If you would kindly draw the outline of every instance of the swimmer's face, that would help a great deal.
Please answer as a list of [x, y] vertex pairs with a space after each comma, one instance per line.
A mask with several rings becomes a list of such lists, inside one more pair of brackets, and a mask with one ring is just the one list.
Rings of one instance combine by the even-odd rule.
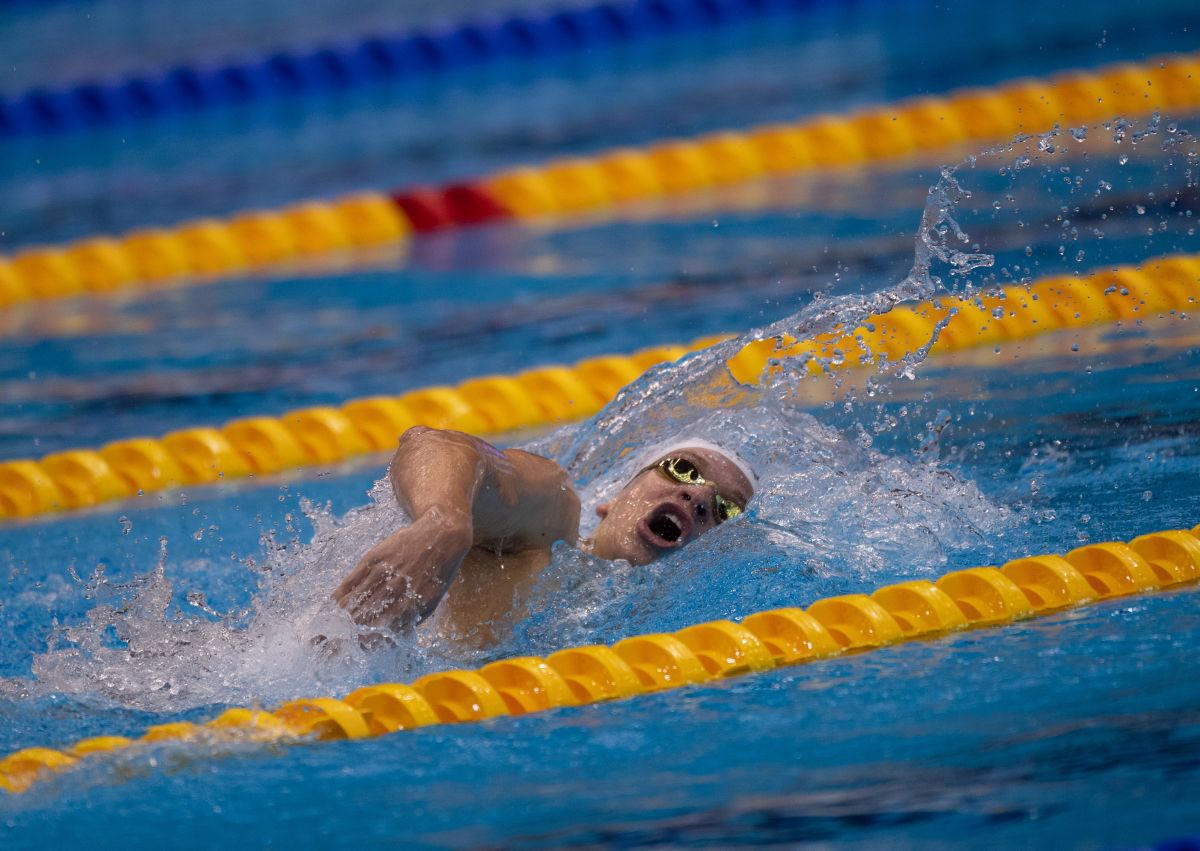
[[601, 520], [592, 539], [592, 552], [606, 559], [624, 559], [636, 565], [647, 564], [666, 552], [681, 547], [720, 523], [721, 500], [728, 500], [744, 509], [753, 493], [753, 486], [738, 466], [719, 452], [703, 448], [682, 447], [664, 453], [657, 461], [669, 458], [684, 459], [692, 464], [706, 484], [686, 484], [663, 472], [656, 465], [639, 473], [611, 501], [596, 507]]

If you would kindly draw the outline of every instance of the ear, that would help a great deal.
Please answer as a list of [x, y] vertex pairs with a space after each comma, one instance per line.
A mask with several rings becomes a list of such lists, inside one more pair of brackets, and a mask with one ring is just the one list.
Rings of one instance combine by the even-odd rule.
[[597, 505], [595, 511], [598, 517], [602, 519], [606, 518], [610, 510], [610, 503], [602, 503]]

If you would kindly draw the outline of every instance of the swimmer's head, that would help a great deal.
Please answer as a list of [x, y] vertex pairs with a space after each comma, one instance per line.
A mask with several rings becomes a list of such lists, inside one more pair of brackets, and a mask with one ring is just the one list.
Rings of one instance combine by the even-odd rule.
[[744, 510], [755, 490], [756, 480], [751, 468], [734, 453], [699, 439], [677, 440], [672, 448], [657, 448], [646, 454], [642, 468], [612, 500], [596, 507], [601, 520], [592, 538], [592, 551], [603, 558], [627, 560], [636, 565], [647, 564], [667, 552], [678, 548]]

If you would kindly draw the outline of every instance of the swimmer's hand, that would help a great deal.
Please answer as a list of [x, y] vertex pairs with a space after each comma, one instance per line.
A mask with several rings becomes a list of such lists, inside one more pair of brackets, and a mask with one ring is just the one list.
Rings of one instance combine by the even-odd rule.
[[437, 511], [430, 511], [372, 548], [335, 591], [333, 597], [359, 625], [396, 630], [410, 628], [430, 614], [442, 598], [472, 545], [473, 533], [469, 517], [449, 516]]
[[573, 542], [578, 538], [579, 503], [566, 472], [553, 461], [518, 449], [500, 450], [482, 440], [460, 432], [413, 427], [402, 436], [388, 473], [397, 502], [414, 521], [371, 550], [332, 595], [360, 625], [390, 629], [412, 626], [432, 612], [456, 576], [463, 561], [472, 548], [497, 560], [500, 555], [533, 551], [548, 553], [555, 540]]

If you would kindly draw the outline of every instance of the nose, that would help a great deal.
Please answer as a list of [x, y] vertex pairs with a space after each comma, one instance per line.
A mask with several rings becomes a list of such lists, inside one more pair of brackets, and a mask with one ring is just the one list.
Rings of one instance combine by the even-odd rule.
[[707, 516], [708, 508], [705, 499], [694, 500], [694, 493], [696, 489], [693, 487], [685, 487], [679, 489], [679, 495], [682, 500], [689, 503], [695, 501], [694, 512], [697, 518], [702, 520]]

